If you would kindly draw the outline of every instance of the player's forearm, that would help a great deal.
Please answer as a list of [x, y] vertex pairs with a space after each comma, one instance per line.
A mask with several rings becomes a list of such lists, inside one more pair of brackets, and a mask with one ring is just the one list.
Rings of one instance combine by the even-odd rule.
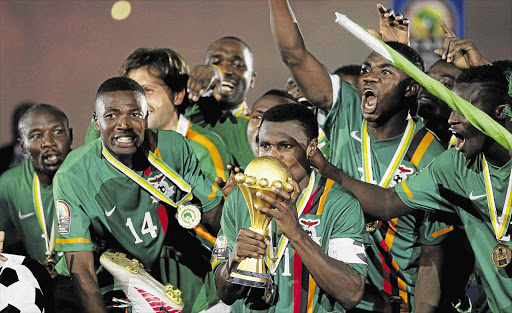
[[322, 174], [323, 175], [333, 180], [353, 193], [361, 204], [364, 213], [374, 217], [380, 220], [386, 221], [396, 217], [411, 213], [412, 210], [406, 206], [400, 199], [393, 188], [388, 189], [375, 185], [354, 179], [340, 169], [328, 162]]
[[208, 232], [214, 236], [218, 236], [217, 235], [220, 229], [220, 223], [222, 215], [224, 201], [221, 201], [221, 203], [213, 209], [207, 212], [203, 213], [201, 219], [201, 223], [207, 228]]
[[290, 7], [287, 0], [269, 0], [270, 10], [270, 18], [273, 37], [282, 59], [285, 64], [289, 69], [293, 76], [297, 85], [307, 100], [322, 110], [329, 111], [332, 106], [332, 86], [329, 73], [325, 68], [306, 48], [301, 32]]
[[353, 269], [343, 262], [334, 259], [325, 254], [319, 246], [307, 235], [305, 231], [301, 230], [297, 235], [290, 239], [291, 243], [303, 262], [310, 272], [317, 285], [323, 290], [333, 297], [346, 309], [350, 309], [359, 303], [362, 297], [364, 290], [365, 277], [360, 275]]
[[100, 289], [98, 285], [97, 278], [94, 270], [94, 266], [92, 252], [86, 251], [81, 251], [79, 252], [75, 252], [65, 253], [67, 263], [71, 278], [77, 290], [85, 312], [91, 313], [102, 312], [106, 313], [107, 311], [105, 307]]
[[215, 281], [216, 285], [217, 293], [220, 299], [224, 302], [229, 305], [233, 303], [238, 299], [243, 297], [245, 293], [245, 287], [241, 285], [231, 283], [227, 281], [229, 274], [227, 267], [228, 262], [223, 263], [225, 264], [220, 265], [216, 272], [215, 277]]
[[421, 251], [418, 274], [415, 290], [415, 312], [420, 313], [426, 313], [435, 312], [439, 304], [441, 296], [441, 272], [443, 264], [443, 245], [435, 245], [429, 246], [423, 245]]

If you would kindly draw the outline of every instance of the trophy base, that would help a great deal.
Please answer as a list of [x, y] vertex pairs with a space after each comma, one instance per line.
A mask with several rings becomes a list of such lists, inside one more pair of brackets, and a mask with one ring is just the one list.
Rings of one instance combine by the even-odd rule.
[[271, 284], [271, 274], [251, 272], [242, 270], [234, 268], [230, 275], [227, 279], [229, 282], [237, 284], [251, 287], [262, 288], [268, 288]]

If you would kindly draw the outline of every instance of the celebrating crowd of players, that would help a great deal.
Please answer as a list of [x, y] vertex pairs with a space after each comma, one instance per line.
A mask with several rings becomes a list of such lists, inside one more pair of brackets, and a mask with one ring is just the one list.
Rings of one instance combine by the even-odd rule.
[[[52, 104], [31, 105], [18, 120], [19, 146], [29, 158], [0, 176], [0, 252], [24, 254], [42, 263], [54, 280], [48, 312], [115, 312], [113, 299], [125, 297], [117, 281], [98, 262], [104, 251], [121, 252], [140, 261], [152, 276], [164, 284], [170, 283], [181, 290], [185, 312], [467, 312], [472, 308], [465, 294], [467, 285], [475, 279], [485, 295], [480, 311], [512, 312], [512, 257], [509, 226], [512, 204], [511, 153], [474, 127], [468, 120], [377, 53], [370, 53], [356, 70], [332, 74], [307, 50], [288, 0], [269, 0], [272, 32], [276, 46], [291, 75], [284, 90], [269, 90], [251, 105], [244, 101], [256, 78], [253, 52], [245, 41], [231, 36], [214, 41], [206, 50], [205, 63], [190, 70], [184, 58], [172, 49], [136, 49], [122, 64], [119, 77], [108, 78], [99, 88], [85, 145], [71, 151], [73, 135], [65, 114]], [[447, 38], [439, 59], [426, 72], [510, 131], [512, 118], [510, 86], [511, 61], [488, 62], [468, 40], [458, 39], [443, 25]], [[256, 195], [272, 208], [255, 207], [273, 218], [268, 238], [250, 229], [250, 216], [240, 191], [235, 185], [233, 176], [258, 156], [275, 156], [290, 168], [294, 190], [292, 194], [274, 188], [275, 199], [265, 194]], [[379, 5], [381, 30], [372, 32], [424, 72], [422, 57], [408, 45], [408, 20]], [[246, 287], [226, 280], [244, 258], [265, 258], [273, 281], [266, 289]], [[179, 204], [195, 205], [201, 222], [187, 229]]]

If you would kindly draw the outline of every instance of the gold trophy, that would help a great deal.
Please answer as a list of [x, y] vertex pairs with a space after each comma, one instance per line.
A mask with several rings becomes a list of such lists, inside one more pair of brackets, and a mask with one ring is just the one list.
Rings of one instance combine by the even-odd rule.
[[[290, 171], [286, 165], [275, 157], [265, 156], [254, 159], [249, 163], [244, 173], [240, 173], [236, 174], [235, 179], [244, 197], [250, 214], [251, 226], [249, 229], [265, 237], [269, 235], [268, 226], [271, 220], [271, 217], [254, 208], [254, 205], [268, 207], [270, 206], [255, 195], [259, 191], [271, 197], [276, 198], [276, 194], [270, 190], [273, 187], [284, 190], [290, 194], [293, 190], [293, 185], [287, 181], [291, 176]], [[231, 273], [227, 280], [232, 283], [261, 288], [268, 288], [271, 284], [271, 276], [267, 271], [263, 259], [244, 258]]]

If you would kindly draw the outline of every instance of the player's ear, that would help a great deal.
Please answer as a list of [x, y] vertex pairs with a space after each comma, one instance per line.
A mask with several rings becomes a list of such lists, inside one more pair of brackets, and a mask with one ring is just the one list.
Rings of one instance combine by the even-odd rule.
[[95, 130], [99, 131], [100, 130], [99, 123], [98, 121], [96, 112], [93, 112], [92, 115], [94, 123], [95, 129]]
[[252, 88], [254, 88], [255, 84], [255, 80], [257, 75], [256, 71], [255, 73], [254, 71], [251, 77], [250, 86]]
[[411, 79], [406, 89], [405, 93], [405, 97], [416, 97], [418, 92], [420, 88], [420, 86], [415, 80]]
[[73, 140], [73, 129], [71, 128], [70, 127], [68, 131], [69, 133], [70, 144], [69, 144], [71, 147]]
[[23, 153], [26, 154], [28, 153], [26, 149], [24, 140], [23, 140], [20, 136], [17, 140], [21, 148]]
[[307, 156], [308, 160], [311, 160], [312, 156], [313, 157], [318, 146], [318, 140], [317, 138], [313, 138], [308, 145], [307, 150]]
[[172, 98], [173, 98], [173, 102], [172, 102], [175, 106], [180, 105], [182, 104], [186, 93], [186, 89], [185, 88], [179, 92], [174, 92]]

